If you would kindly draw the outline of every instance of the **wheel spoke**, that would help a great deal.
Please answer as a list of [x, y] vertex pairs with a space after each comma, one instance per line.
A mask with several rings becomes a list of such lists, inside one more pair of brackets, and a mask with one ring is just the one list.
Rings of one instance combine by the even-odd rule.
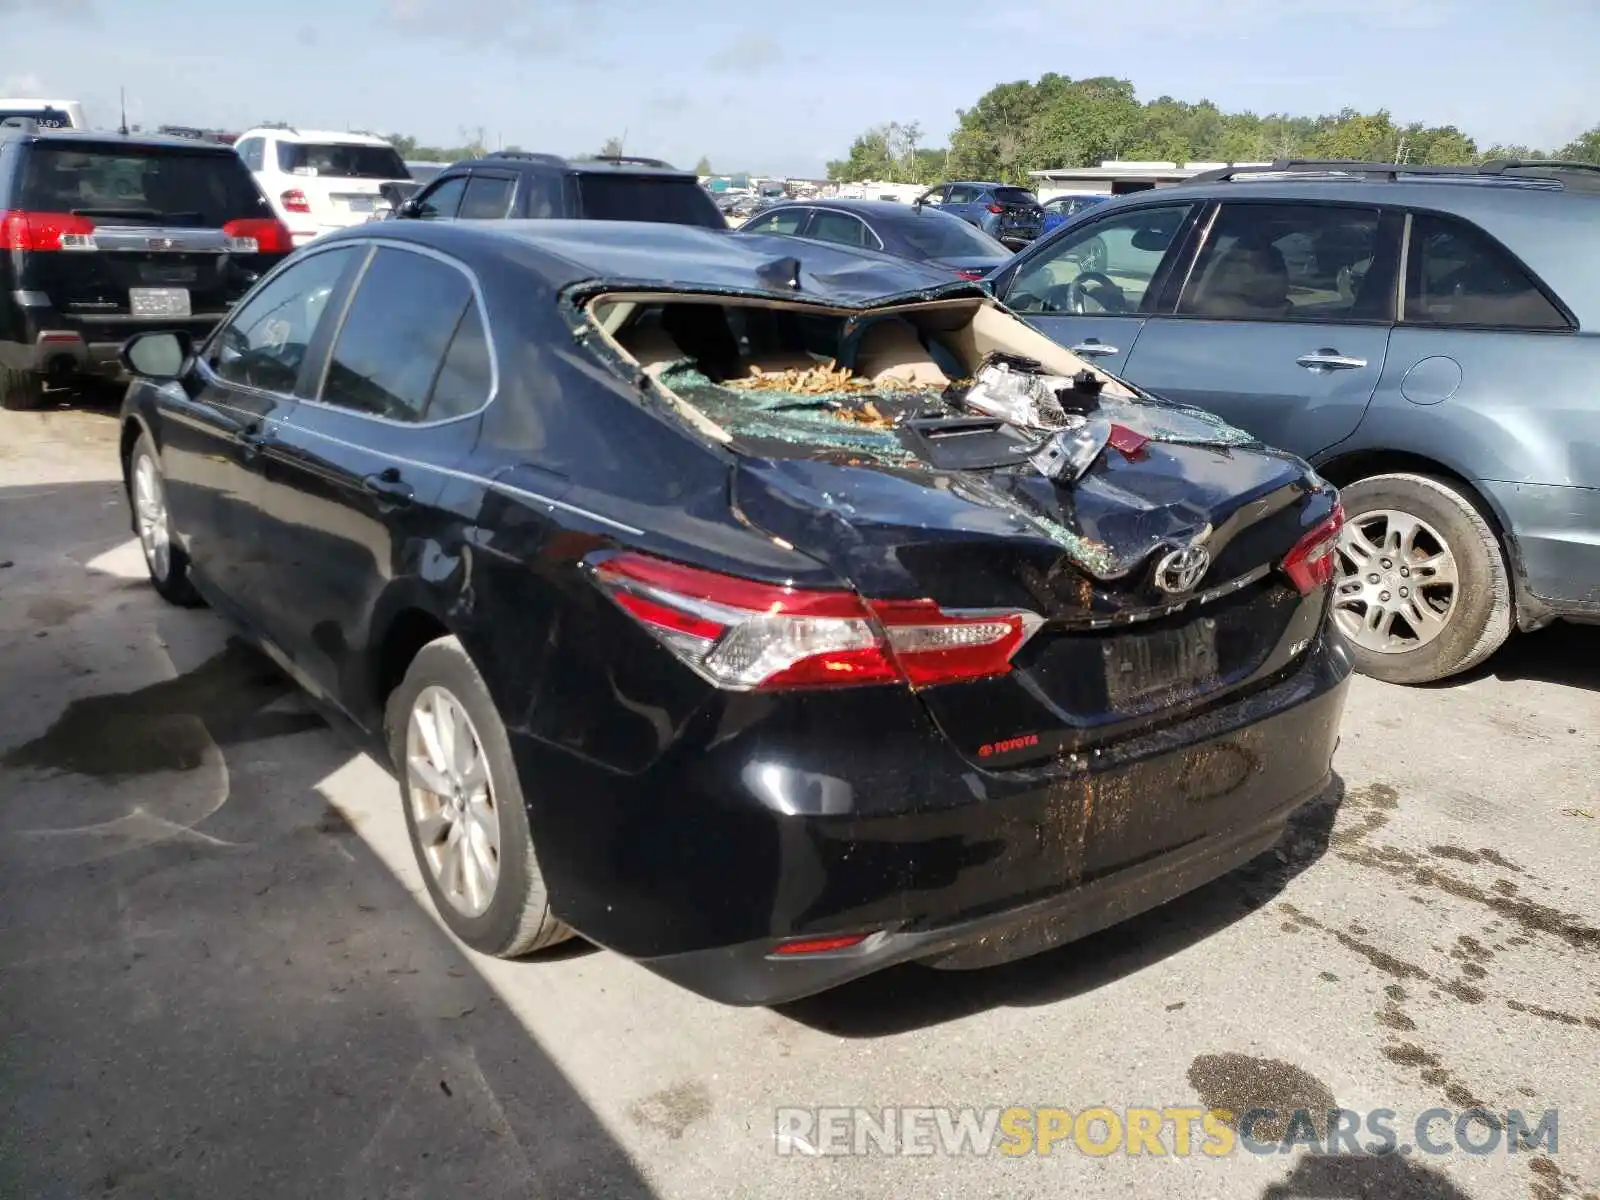
[[1418, 580], [1418, 586], [1441, 584], [1455, 585], [1458, 581], [1456, 564], [1453, 556], [1447, 551], [1422, 558], [1410, 564], [1410, 569], [1415, 576], [1422, 576]]
[[1370, 540], [1365, 531], [1359, 524], [1352, 523], [1345, 525], [1339, 540], [1339, 548], [1357, 564], [1363, 564], [1379, 553], [1379, 547]]
[[416, 820], [418, 840], [425, 847], [438, 847], [448, 835], [451, 823], [440, 811]]
[[427, 760], [434, 769], [442, 775], [447, 769], [448, 762], [440, 739], [436, 709], [432, 704], [426, 705], [418, 704], [413, 712], [412, 722], [423, 745]]
[[499, 842], [498, 815], [489, 804], [486, 793], [482, 798], [469, 799], [467, 808], [475, 827], [479, 830], [486, 846], [498, 852]]
[[1433, 607], [1424, 601], [1420, 602], [1414, 598], [1406, 602], [1403, 615], [1421, 637], [1442, 627], [1447, 614], [1436, 611]]
[[448, 798], [451, 792], [451, 785], [449, 779], [431, 763], [426, 755], [414, 755], [407, 760], [413, 782], [420, 784], [426, 791], [437, 797]]

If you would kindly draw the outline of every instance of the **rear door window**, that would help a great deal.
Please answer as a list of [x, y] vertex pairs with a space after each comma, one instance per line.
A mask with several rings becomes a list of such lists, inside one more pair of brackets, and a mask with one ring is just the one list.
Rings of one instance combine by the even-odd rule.
[[262, 171], [264, 164], [264, 139], [257, 137], [244, 139], [236, 144], [235, 150], [250, 171]]
[[470, 179], [457, 215], [458, 219], [500, 220], [507, 217], [515, 188], [515, 182], [511, 177], [474, 174]]
[[1480, 231], [1462, 221], [1431, 214], [1414, 214], [1412, 221], [1404, 320], [1413, 324], [1559, 330], [1571, 328], [1567, 318], [1511, 254]]
[[[402, 422], [422, 421], [446, 355], [468, 306], [476, 304], [470, 282], [462, 270], [429, 256], [392, 247], [380, 247], [362, 276], [333, 347], [319, 399], [324, 404]], [[458, 395], [449, 402], [457, 408], [463, 400]]]
[[462, 175], [447, 178], [433, 185], [420, 198], [415, 216], [420, 219], [450, 219], [455, 217], [468, 182], [468, 176]]
[[277, 146], [277, 159], [280, 170], [287, 174], [319, 177], [403, 180], [410, 177], [402, 159], [392, 147], [354, 144], [323, 144], [280, 141]]
[[953, 205], [958, 204], [969, 204], [975, 202], [980, 194], [980, 189], [969, 185], [952, 185], [948, 190], [948, 198], [947, 202]]
[[1315, 320], [1391, 320], [1393, 272], [1382, 262], [1375, 272], [1380, 210], [1311, 204], [1223, 204], [1180, 297], [1178, 313], [1216, 319]]
[[743, 225], [744, 230], [754, 233], [796, 235], [800, 232], [812, 210], [808, 208], [798, 207], [759, 216]]
[[819, 209], [806, 235], [812, 239], [855, 247], [875, 247], [878, 243], [862, 221], [851, 215]]
[[103, 146], [34, 142], [24, 160], [23, 176], [17, 206], [28, 211], [78, 213], [106, 223], [153, 224], [175, 227], [216, 228], [233, 219], [271, 216], [271, 212], [244, 163], [232, 150], [208, 151], [171, 147]]

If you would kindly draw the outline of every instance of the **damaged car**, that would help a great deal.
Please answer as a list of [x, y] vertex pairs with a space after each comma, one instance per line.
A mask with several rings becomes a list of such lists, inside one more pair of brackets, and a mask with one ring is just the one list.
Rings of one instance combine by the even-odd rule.
[[400, 222], [329, 234], [270, 274], [206, 342], [146, 332], [128, 342], [122, 450], [132, 515], [155, 588], [174, 603], [211, 603], [323, 702], [336, 706], [387, 748], [417, 860], [443, 920], [471, 948], [514, 957], [580, 934], [708, 997], [738, 1005], [784, 1002], [904, 961], [970, 969], [1038, 953], [1176, 897], [1273, 847], [1294, 812], [1326, 788], [1351, 665], [1328, 620], [1339, 497], [1304, 464], [1195, 409], [1160, 402], [1097, 370], [943, 271], [830, 246], [676, 226], [546, 220], [487, 224]]

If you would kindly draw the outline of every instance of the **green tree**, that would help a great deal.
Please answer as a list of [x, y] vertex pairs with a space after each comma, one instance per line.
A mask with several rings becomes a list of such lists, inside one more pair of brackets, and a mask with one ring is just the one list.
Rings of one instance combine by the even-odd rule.
[[1597, 125], [1571, 142], [1560, 151], [1558, 157], [1564, 160], [1600, 164], [1600, 125]]
[[624, 143], [622, 138], [614, 136], [605, 140], [599, 152], [599, 157], [606, 158], [613, 158], [622, 156], [624, 152]]
[[707, 156], [702, 155], [697, 162], [694, 169], [696, 174], [700, 176], [708, 176], [713, 174], [712, 164]]

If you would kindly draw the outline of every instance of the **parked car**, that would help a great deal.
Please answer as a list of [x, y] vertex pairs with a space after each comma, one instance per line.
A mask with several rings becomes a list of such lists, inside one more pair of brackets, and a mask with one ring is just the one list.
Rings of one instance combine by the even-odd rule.
[[131, 331], [150, 327], [180, 329], [201, 338], [268, 269], [292, 249], [289, 237], [237, 156], [228, 147], [205, 142], [48, 128], [0, 127], [0, 407], [25, 410], [42, 404], [46, 379], [63, 382], [83, 373], [117, 373], [117, 350]]
[[[332, 234], [281, 264], [206, 342], [151, 332], [130, 340], [121, 447], [135, 525], [156, 590], [178, 604], [207, 600], [309, 687], [388, 744], [417, 861], [444, 922], [477, 951], [514, 957], [579, 933], [705, 995], [736, 1003], [777, 1003], [909, 959], [957, 969], [1024, 956], [1174, 897], [1271, 847], [1292, 812], [1326, 785], [1350, 666], [1326, 622], [1337, 497], [1304, 463], [1197, 413], [1143, 400], [1002, 312], [976, 284], [887, 256], [666, 223], [406, 221]], [[984, 413], [1011, 395], [1054, 405], [1048, 447], [1089, 447], [1031, 462], [1032, 432]]]
[[1099, 205], [1110, 199], [1109, 195], [1089, 194], [1076, 194], [1055, 197], [1042, 205], [1044, 217], [1041, 230], [1041, 236], [1051, 233], [1073, 217]]
[[1044, 222], [1043, 211], [1033, 193], [1023, 188], [977, 182], [956, 182], [939, 185], [916, 199], [915, 204], [936, 207], [961, 218], [1009, 247], [1019, 248], [1040, 236]]
[[1534, 629], [1556, 619], [1600, 621], [1600, 427], [1592, 399], [1600, 357], [1600, 167], [1543, 163], [1494, 163], [1468, 169], [1294, 162], [1222, 171], [1108, 204], [1026, 251], [995, 278], [997, 294], [1044, 333], [1143, 388], [1214, 411], [1267, 442], [1305, 456], [1342, 489], [1348, 518], [1340, 549], [1337, 613], [1361, 671], [1398, 684], [1434, 680], [1472, 668], [1499, 647], [1513, 628]]
[[74, 100], [18, 97], [0, 97], [0, 123], [10, 120], [32, 121], [39, 129], [87, 129], [87, 124], [81, 102]]
[[980, 278], [1012, 258], [1012, 250], [958, 218], [929, 206], [910, 206], [894, 202], [833, 200], [784, 203], [768, 208], [742, 225], [741, 233], [779, 234], [876, 250], [941, 267], [969, 280]]
[[235, 147], [299, 247], [330, 231], [363, 223], [390, 210], [384, 184], [408, 183], [412, 178], [399, 154], [387, 141], [373, 135], [264, 126], [240, 134]]
[[505, 150], [479, 159], [455, 163], [395, 213], [401, 220], [565, 218], [667, 222], [723, 229], [728, 225], [717, 204], [692, 172], [680, 171], [657, 159], [615, 157], [569, 160], [549, 154]]
[[446, 170], [450, 164], [441, 162], [423, 161], [411, 161], [407, 160], [405, 165], [411, 179], [420, 185], [431, 182]]

